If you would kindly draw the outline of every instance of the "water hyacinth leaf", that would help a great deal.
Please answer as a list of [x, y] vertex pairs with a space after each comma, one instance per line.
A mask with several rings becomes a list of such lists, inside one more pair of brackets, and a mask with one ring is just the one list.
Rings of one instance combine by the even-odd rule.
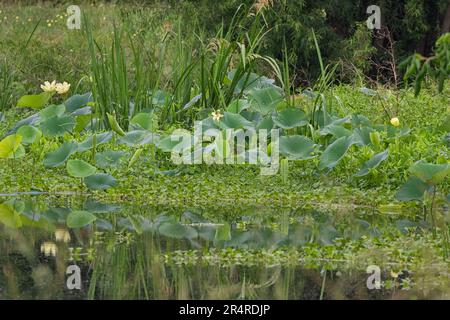
[[233, 113], [225, 112], [224, 116], [220, 119], [220, 127], [223, 129], [245, 129], [252, 128], [253, 124], [242, 116], [243, 115]]
[[250, 104], [247, 100], [243, 99], [235, 99], [229, 104], [226, 111], [232, 113], [238, 114], [242, 111], [250, 107]]
[[22, 144], [29, 145], [27, 144], [32, 144], [35, 142], [39, 141], [42, 136], [42, 132], [37, 128], [33, 126], [27, 125], [25, 125], [18, 129], [17, 134], [21, 136], [22, 136]]
[[5, 138], [1, 141], [0, 142], [0, 158], [8, 158], [14, 155], [14, 154], [18, 149], [21, 145], [22, 137], [23, 136], [14, 134]]
[[123, 129], [122, 129], [118, 123], [116, 118], [115, 115], [107, 113], [107, 116], [109, 124], [112, 130], [118, 134], [118, 135], [123, 136], [125, 135], [125, 133]]
[[338, 139], [328, 146], [321, 156], [320, 159], [319, 167], [321, 170], [326, 168], [331, 169], [335, 167], [338, 163], [344, 156], [352, 144], [354, 143], [353, 136], [348, 137], [342, 137]]
[[106, 151], [101, 153], [97, 153], [95, 157], [96, 163], [97, 166], [104, 169], [111, 167], [116, 167], [118, 166], [125, 155], [125, 153], [121, 151]]
[[269, 113], [275, 110], [278, 104], [283, 100], [283, 96], [282, 92], [278, 89], [274, 87], [266, 87], [268, 88], [254, 89], [250, 90], [248, 94], [251, 103], [250, 108], [255, 111], [257, 111], [264, 115]]
[[159, 135], [153, 133], [146, 130], [135, 130], [128, 132], [118, 140], [120, 144], [124, 144], [130, 146], [143, 145], [150, 144], [154, 143], [159, 140]]
[[423, 200], [423, 198], [425, 191], [430, 191], [433, 187], [419, 178], [412, 175], [407, 181], [398, 191], [395, 197], [400, 201]]
[[34, 109], [40, 109], [44, 107], [48, 102], [53, 95], [53, 93], [47, 92], [42, 92], [42, 93], [34, 95], [26, 95], [21, 97], [17, 103], [17, 107], [26, 107]]
[[305, 112], [297, 108], [287, 108], [279, 112], [273, 116], [273, 122], [279, 127], [285, 129], [290, 129], [302, 126], [307, 125], [309, 122], [308, 118]]
[[161, 235], [172, 238], [181, 239], [185, 238], [190, 239], [196, 238], [198, 236], [198, 232], [193, 228], [192, 227], [183, 225], [177, 222], [164, 222], [159, 226], [158, 230]]
[[370, 159], [366, 162], [365, 162], [363, 166], [355, 175], [357, 177], [361, 177], [367, 175], [370, 171], [370, 170], [375, 168], [379, 166], [381, 162], [387, 159], [389, 154], [388, 150], [384, 150], [386, 151], [379, 153], [375, 155]]
[[58, 149], [45, 155], [43, 163], [45, 167], [49, 168], [61, 166], [63, 164], [68, 160], [70, 156], [78, 150], [78, 145], [77, 143], [72, 141], [68, 141], [68, 142], [63, 143]]
[[60, 105], [51, 105], [43, 109], [39, 112], [39, 114], [41, 121], [43, 121], [51, 118], [56, 117], [62, 116], [65, 112], [66, 110], [64, 105], [62, 104]]
[[450, 173], [450, 164], [435, 164], [427, 163], [423, 161], [418, 161], [410, 167], [410, 172], [415, 176], [426, 182], [430, 182], [435, 184], [440, 182], [444, 180]]
[[[90, 136], [78, 145], [78, 152], [83, 152], [92, 149], [94, 145], [93, 144], [94, 136]], [[112, 132], [104, 132], [106, 133], [96, 134], [96, 146], [98, 146], [106, 143], [110, 141], [111, 140], [113, 135]]]
[[71, 116], [66, 115], [59, 117], [54, 117], [41, 122], [40, 127], [44, 135], [48, 137], [52, 137], [63, 136], [67, 132], [71, 132], [75, 125], [75, 119]]
[[88, 105], [88, 103], [92, 102], [93, 98], [92, 93], [89, 92], [81, 95], [80, 94], [76, 94], [67, 99], [64, 103], [68, 112], [71, 113], [75, 111]]
[[104, 190], [108, 189], [117, 185], [117, 180], [112, 176], [108, 174], [102, 173], [98, 174], [94, 174], [89, 176], [84, 179], [84, 182], [87, 187], [92, 190]]
[[154, 121], [152, 113], [139, 113], [133, 117], [130, 122], [130, 124], [139, 126], [140, 128], [145, 130], [152, 131], [153, 129], [153, 121]]
[[87, 211], [72, 211], [67, 217], [66, 223], [69, 228], [81, 228], [88, 225], [92, 223], [96, 220], [96, 216], [91, 213]]
[[94, 174], [96, 172], [96, 168], [88, 163], [82, 160], [69, 160], [67, 163], [66, 169], [70, 176], [77, 178], [85, 178], [89, 176]]
[[284, 136], [280, 137], [280, 153], [290, 160], [302, 160], [309, 159], [314, 157], [313, 153], [315, 148], [315, 143], [311, 140], [306, 137], [297, 135], [290, 136]]

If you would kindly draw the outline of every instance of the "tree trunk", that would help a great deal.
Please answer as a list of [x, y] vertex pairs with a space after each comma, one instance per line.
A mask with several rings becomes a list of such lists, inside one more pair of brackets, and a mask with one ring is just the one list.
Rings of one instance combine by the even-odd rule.
[[441, 33], [443, 34], [449, 32], [450, 32], [450, 3], [447, 7], [446, 14], [444, 15], [444, 19], [442, 23]]

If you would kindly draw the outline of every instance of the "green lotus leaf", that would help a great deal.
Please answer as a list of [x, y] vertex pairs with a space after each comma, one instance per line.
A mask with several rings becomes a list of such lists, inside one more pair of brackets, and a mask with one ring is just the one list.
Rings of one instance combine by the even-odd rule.
[[66, 169], [70, 176], [78, 178], [85, 178], [89, 176], [94, 174], [96, 172], [96, 168], [88, 163], [82, 160], [69, 160], [67, 163]]
[[42, 132], [37, 128], [33, 126], [27, 125], [20, 127], [17, 132], [18, 135], [22, 136], [22, 144], [29, 145], [27, 144], [32, 144], [35, 142], [39, 141], [42, 136]]
[[297, 108], [286, 108], [273, 116], [273, 122], [279, 127], [285, 129], [290, 129], [298, 127], [307, 125], [309, 122], [308, 118], [305, 112]]
[[43, 163], [45, 167], [49, 168], [52, 167], [56, 167], [60, 166], [66, 162], [72, 154], [74, 154], [78, 149], [78, 145], [77, 143], [72, 141], [68, 141], [68, 142], [63, 143], [58, 149], [45, 155]]
[[84, 179], [84, 182], [89, 189], [94, 190], [105, 190], [109, 188], [114, 187], [117, 185], [117, 180], [112, 176], [108, 174], [102, 173], [98, 174], [94, 174], [89, 176]]
[[280, 137], [280, 153], [289, 159], [294, 160], [304, 160], [309, 159], [314, 157], [313, 153], [315, 148], [315, 143], [306, 137], [297, 135], [291, 136], [284, 136]]
[[67, 217], [66, 223], [69, 228], [81, 228], [85, 226], [90, 224], [96, 220], [96, 216], [91, 213], [87, 211], [72, 211]]

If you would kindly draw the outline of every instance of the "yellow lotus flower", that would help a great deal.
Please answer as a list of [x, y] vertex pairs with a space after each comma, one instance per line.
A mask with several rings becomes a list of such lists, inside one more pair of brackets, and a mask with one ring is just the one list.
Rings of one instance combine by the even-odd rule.
[[56, 87], [57, 85], [55, 80], [50, 83], [49, 81], [46, 81], [40, 86], [43, 91], [46, 92], [55, 92], [57, 90]]
[[71, 239], [70, 234], [68, 230], [63, 228], [57, 228], [55, 232], [55, 237], [57, 242], [63, 242], [68, 243], [70, 240]]
[[394, 127], [396, 127], [400, 126], [400, 122], [398, 118], [396, 117], [395, 117], [391, 119], [390, 122]]
[[57, 83], [56, 86], [56, 90], [58, 94], [62, 95], [68, 92], [70, 88], [70, 84], [66, 82], [62, 82], [64, 83]]
[[57, 252], [57, 247], [55, 243], [51, 242], [43, 242], [40, 248], [41, 253], [44, 253], [45, 256], [56, 256]]
[[211, 113], [211, 114], [214, 121], [220, 121], [220, 120], [223, 116], [220, 112], [220, 110], [218, 110]]

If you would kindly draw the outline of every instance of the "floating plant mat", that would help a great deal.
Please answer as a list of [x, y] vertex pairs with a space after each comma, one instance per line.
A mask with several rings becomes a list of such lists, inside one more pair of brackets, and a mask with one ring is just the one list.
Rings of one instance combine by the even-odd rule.
[[[148, 299], [238, 299], [336, 299], [444, 298], [449, 296], [449, 264], [443, 252], [443, 237], [425, 222], [400, 213], [390, 214], [366, 208], [328, 211], [321, 211], [313, 208], [223, 207], [204, 208], [158, 207], [127, 203], [109, 204], [82, 197], [34, 196], [0, 200], [0, 298], [117, 299], [137, 298]], [[69, 287], [67, 283], [74, 279], [68, 277], [78, 272], [81, 289]], [[379, 289], [367, 287], [368, 282], [381, 285]], [[379, 273], [379, 283], [370, 277]]]

